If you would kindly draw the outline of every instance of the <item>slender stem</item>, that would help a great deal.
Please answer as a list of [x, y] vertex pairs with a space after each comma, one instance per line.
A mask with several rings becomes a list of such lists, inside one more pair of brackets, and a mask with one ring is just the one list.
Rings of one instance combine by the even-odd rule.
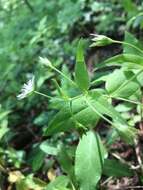
[[116, 91], [116, 93], [124, 87], [131, 81], [137, 77], [137, 76], [143, 72], [143, 70], [141, 70], [134, 75], [128, 80], [124, 83], [116, 90], [115, 90], [113, 94], [115, 94]]
[[40, 57], [41, 62], [46, 66], [49, 67], [58, 73], [70, 82], [75, 86], [77, 87], [77, 84], [73, 81], [67, 76], [53, 65], [52, 64], [50, 61], [45, 58], [42, 58]]
[[74, 97], [68, 99], [70, 100], [75, 100], [81, 97], [83, 95], [81, 94]]
[[140, 167], [141, 172], [143, 175], [143, 168], [142, 159], [141, 148], [139, 143], [139, 139], [135, 139], [134, 142], [135, 147], [135, 151], [138, 163]]
[[55, 80], [57, 79], [52, 79], [53, 82], [58, 92], [61, 97], [65, 97], [65, 95], [59, 85], [57, 81]]
[[[143, 154], [142, 153], [141, 148], [139, 143], [139, 139], [137, 139], [138, 147], [137, 145], [138, 149], [138, 154], [139, 152], [138, 156], [138, 160], [141, 170], [142, 175], [143, 173], [143, 166], [142, 159], [141, 159]], [[143, 115], [142, 110], [143, 112], [142, 106], [140, 106], [140, 115], [141, 117], [139, 125], [141, 131], [143, 128]], [[143, 98], [141, 96], [141, 104], [143, 102]], [[136, 144], [136, 139], [135, 142]]]
[[114, 126], [113, 122], [111, 121], [99, 112], [94, 108], [95, 107], [91, 105], [87, 99], [85, 99], [86, 102], [89, 107], [98, 115], [106, 121], [113, 126]]
[[[54, 99], [52, 98], [56, 99], [60, 100], [58, 99], [64, 99], [62, 98], [58, 98], [46, 95], [46, 94], [39, 92], [35, 90], [34, 92], [33, 90], [34, 93], [45, 97], [49, 99]], [[70, 98], [66, 97], [66, 100], [72, 101], [77, 99], [81, 97], [81, 95], [77, 95], [79, 96], [76, 96], [72, 98]], [[64, 98], [65, 98], [65, 97], [64, 96]]]
[[101, 185], [101, 186], [105, 186], [105, 184], [106, 184], [114, 177], [110, 176], [112, 177], [109, 177], [104, 181], [103, 182]]
[[[143, 103], [138, 102], [124, 98], [120, 97], [116, 97], [111, 95], [102, 95], [109, 98], [112, 98], [124, 101], [128, 102], [142, 106], [143, 106]], [[37, 91], [34, 91], [34, 93], [45, 97], [49, 99], [55, 98], [58, 99], [60, 99], [55, 97], [49, 96], [47, 95]], [[72, 101], [80, 97], [81, 95], [71, 98], [68, 99], [71, 101]], [[71, 107], [72, 107], [70, 104], [70, 108], [72, 111]], [[70, 103], [71, 105], [71, 102]]]
[[115, 43], [127, 45], [135, 49], [141, 53], [143, 54], [143, 50], [142, 50], [134, 45], [127, 42], [115, 40], [113, 40], [113, 43]]
[[37, 91], [35, 91], [33, 92], [39, 95], [43, 96], [49, 99], [52, 99], [53, 97], [47, 95]]
[[86, 127], [79, 122], [78, 122], [73, 113], [72, 104], [72, 100], [70, 98], [69, 102], [70, 106], [69, 104], [70, 108], [70, 110], [71, 116], [74, 122], [75, 122], [75, 126], [77, 123], [78, 126], [84, 128], [82, 129], [86, 129]]
[[72, 190], [76, 190], [72, 182], [71, 183]]
[[34, 91], [34, 93], [45, 97], [49, 99], [54, 99], [64, 101], [71, 100], [67, 97], [63, 97], [63, 98], [58, 97], [60, 98], [49, 96], [47, 95], [37, 91]]
[[23, 0], [24, 2], [27, 6], [31, 12], [34, 12], [34, 10], [32, 6], [29, 2], [28, 0]]
[[124, 101], [128, 102], [142, 106], [143, 106], [143, 104], [142, 103], [131, 100], [125, 98], [112, 96], [113, 95], [104, 95], [105, 97], [112, 98]]
[[54, 70], [61, 75], [75, 86], [77, 87], [76, 83], [73, 81], [62, 72], [52, 65], [49, 65], [50, 68]]
[[8, 169], [3, 168], [5, 167], [0, 164], [0, 172], [4, 172], [2, 173], [7, 174], [10, 172], [6, 170]]
[[128, 102], [138, 105], [143, 106], [143, 104], [142, 103], [131, 100], [119, 97], [111, 97], [114, 98]]
[[70, 100], [69, 103], [70, 110], [71, 116], [75, 122], [76, 124], [76, 121], [74, 117], [74, 115], [72, 109], [72, 100]]

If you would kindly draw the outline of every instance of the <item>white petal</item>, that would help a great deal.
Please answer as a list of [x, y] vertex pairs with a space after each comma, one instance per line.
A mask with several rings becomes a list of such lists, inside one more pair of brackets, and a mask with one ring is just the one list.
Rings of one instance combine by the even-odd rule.
[[33, 75], [32, 79], [31, 79], [26, 83], [24, 83], [23, 88], [22, 86], [21, 92], [17, 97], [18, 99], [22, 99], [26, 97], [28, 96], [26, 95], [29, 95], [34, 89], [34, 77]]

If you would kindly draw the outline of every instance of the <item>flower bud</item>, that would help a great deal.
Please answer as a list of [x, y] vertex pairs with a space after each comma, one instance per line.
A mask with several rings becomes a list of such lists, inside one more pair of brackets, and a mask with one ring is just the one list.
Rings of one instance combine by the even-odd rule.
[[50, 61], [46, 58], [39, 57], [40, 63], [42, 63], [42, 64], [47, 66], [52, 67], [52, 65]]
[[92, 34], [93, 36], [93, 40], [92, 38], [93, 43], [89, 46], [92, 47], [100, 47], [111, 44], [114, 42], [112, 39], [103, 35]]

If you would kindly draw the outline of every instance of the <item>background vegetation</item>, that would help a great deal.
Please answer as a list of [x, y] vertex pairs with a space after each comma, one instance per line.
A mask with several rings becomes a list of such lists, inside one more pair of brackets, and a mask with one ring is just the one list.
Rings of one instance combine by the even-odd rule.
[[[119, 189], [135, 189], [140, 186], [143, 190], [142, 141], [142, 132], [143, 128], [142, 119], [142, 99], [143, 73], [142, 75], [143, 53], [142, 37], [143, 25], [143, 2], [138, 0], [134, 1], [130, 0], [104, 0], [100, 1], [90, 0], [1, 0], [0, 3], [0, 56], [1, 60], [0, 67], [0, 178], [0, 188], [3, 190], [31, 190], [70, 190]], [[18, 100], [17, 97], [23, 84], [35, 75], [35, 85], [36, 91], [47, 95], [54, 98], [48, 98], [34, 93], [23, 100]], [[111, 38], [100, 39], [91, 34], [102, 34]], [[90, 96], [85, 105], [85, 91], [89, 92]], [[56, 72], [55, 68], [57, 68], [63, 73], [65, 77]], [[47, 66], [49, 59], [52, 64], [52, 67]], [[83, 54], [85, 55], [86, 66], [84, 65]], [[75, 78], [74, 84], [65, 78], [72, 80]], [[108, 101], [101, 95], [108, 96]], [[132, 128], [125, 128], [126, 124]], [[88, 76], [91, 82], [89, 86]], [[99, 44], [95, 43], [99, 39]], [[109, 44], [109, 46], [99, 47]], [[42, 57], [40, 62], [38, 57]], [[79, 42], [80, 38], [84, 39]], [[111, 67], [107, 67], [108, 63]], [[117, 41], [110, 41], [112, 39]]]

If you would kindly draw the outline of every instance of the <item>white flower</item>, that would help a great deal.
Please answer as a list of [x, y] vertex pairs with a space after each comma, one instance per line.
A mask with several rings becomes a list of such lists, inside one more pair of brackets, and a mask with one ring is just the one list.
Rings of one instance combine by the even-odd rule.
[[24, 84], [21, 90], [21, 93], [16, 97], [20, 100], [26, 97], [34, 91], [34, 83], [35, 77], [33, 76], [28, 82]]

